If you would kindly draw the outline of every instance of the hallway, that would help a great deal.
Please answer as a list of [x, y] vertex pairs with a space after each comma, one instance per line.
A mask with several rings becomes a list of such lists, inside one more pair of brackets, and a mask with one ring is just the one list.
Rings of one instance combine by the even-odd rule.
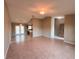
[[63, 42], [63, 40], [59, 40], [55, 39], [55, 40], [44, 37], [30, 38], [29, 36], [28, 38], [23, 41], [25, 42], [21, 42], [17, 43], [16, 41], [12, 41], [11, 45], [10, 45], [6, 59], [74, 59], [75, 55], [74, 56], [75, 52], [75, 47], [74, 46]]

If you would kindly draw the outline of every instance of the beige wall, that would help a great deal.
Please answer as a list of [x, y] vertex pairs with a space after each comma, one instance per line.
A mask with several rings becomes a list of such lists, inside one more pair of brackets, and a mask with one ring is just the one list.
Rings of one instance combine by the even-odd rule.
[[43, 19], [43, 24], [42, 22], [43, 26], [42, 29], [43, 27], [43, 33], [42, 31], [43, 35], [44, 36], [50, 38], [51, 36], [51, 17], [47, 17]]
[[33, 37], [42, 36], [44, 36], [50, 38], [51, 34], [51, 17], [47, 17], [42, 19], [37, 18], [33, 18], [32, 20], [33, 28]]
[[75, 42], [75, 15], [67, 15], [65, 16], [65, 20], [64, 33], [64, 41], [68, 43], [74, 44]]
[[[53, 18], [49, 17], [45, 17], [47, 18], [43, 18], [42, 20], [36, 18], [32, 20], [33, 26], [33, 37], [42, 36], [44, 36], [50, 38], [54, 38], [54, 30], [55, 32], [54, 27], [54, 18], [52, 17]], [[75, 16], [73, 15], [66, 15], [65, 18], [66, 19], [58, 23], [63, 23], [64, 21], [64, 41], [69, 43], [74, 44], [75, 40]]]
[[43, 36], [42, 35], [42, 21], [38, 18], [34, 18], [32, 19], [33, 29], [33, 37]]
[[4, 55], [6, 58], [6, 54], [8, 50], [9, 45], [11, 38], [11, 25], [10, 27], [11, 23], [10, 25], [10, 20], [7, 8], [6, 3], [4, 6]]

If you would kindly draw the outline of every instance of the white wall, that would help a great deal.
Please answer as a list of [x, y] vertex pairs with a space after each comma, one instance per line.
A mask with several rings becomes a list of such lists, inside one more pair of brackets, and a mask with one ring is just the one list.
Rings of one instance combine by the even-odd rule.
[[64, 33], [64, 41], [68, 43], [75, 44], [75, 15], [67, 15], [65, 16], [65, 20]]
[[51, 38], [54, 38], [54, 19], [55, 21], [54, 17], [52, 17], [51, 22]]
[[8, 49], [11, 38], [11, 27], [10, 20], [7, 7], [5, 3], [4, 5], [4, 54], [5, 58], [8, 50]]

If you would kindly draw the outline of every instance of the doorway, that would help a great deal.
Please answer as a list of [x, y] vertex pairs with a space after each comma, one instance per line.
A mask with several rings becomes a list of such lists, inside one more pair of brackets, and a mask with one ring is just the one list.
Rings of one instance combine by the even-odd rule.
[[15, 35], [24, 35], [25, 34], [24, 31], [24, 27], [21, 23], [20, 25], [16, 25], [15, 28]]
[[16, 42], [20, 42], [24, 41], [25, 37], [25, 29], [23, 25], [21, 24], [17, 25], [15, 27], [15, 36]]
[[63, 41], [64, 37], [64, 16], [62, 17], [55, 17], [54, 20], [54, 37], [60, 39], [62, 39]]

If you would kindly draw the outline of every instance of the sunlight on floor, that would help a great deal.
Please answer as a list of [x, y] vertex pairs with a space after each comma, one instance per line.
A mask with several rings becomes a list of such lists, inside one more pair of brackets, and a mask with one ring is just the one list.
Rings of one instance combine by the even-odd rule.
[[16, 35], [15, 39], [16, 37], [16, 43], [24, 42], [25, 36], [23, 35]]

